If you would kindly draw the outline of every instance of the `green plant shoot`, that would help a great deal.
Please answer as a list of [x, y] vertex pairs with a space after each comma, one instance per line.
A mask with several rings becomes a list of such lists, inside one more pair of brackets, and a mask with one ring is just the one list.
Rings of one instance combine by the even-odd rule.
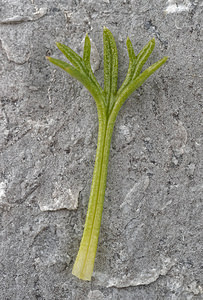
[[98, 132], [98, 138], [96, 156], [88, 208], [83, 235], [78, 253], [73, 267], [72, 274], [83, 280], [91, 280], [97, 248], [98, 240], [100, 229], [105, 193], [109, 155], [112, 134], [117, 115], [121, 107], [129, 96], [144, 83], [147, 78], [151, 75], [167, 61], [167, 56], [153, 64], [141, 73], [142, 68], [153, 50], [155, 45], [154, 37], [136, 56], [129, 36], [126, 41], [129, 58], [129, 68], [125, 80], [119, 89], [117, 89], [118, 69], [118, 57], [116, 44], [112, 33], [104, 26], [103, 35], [104, 59], [104, 90], [100, 85], [95, 77], [90, 64], [91, 43], [87, 34], [85, 38], [83, 57], [81, 57], [68, 47], [57, 42], [58, 49], [64, 54], [71, 64], [65, 62], [51, 57], [46, 57], [49, 61], [66, 71], [73, 77], [80, 81], [88, 90], [94, 98], [97, 107], [99, 127]]

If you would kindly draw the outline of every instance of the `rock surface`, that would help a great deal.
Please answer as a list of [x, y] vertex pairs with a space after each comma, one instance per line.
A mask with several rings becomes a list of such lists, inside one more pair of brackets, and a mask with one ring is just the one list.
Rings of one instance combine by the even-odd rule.
[[[203, 9], [201, 1], [195, 0], [164, 1], [104, 0], [51, 0], [47, 1], [33, 0], [2, 0], [0, 15], [0, 59], [1, 63], [0, 92], [1, 107], [0, 124], [1, 177], [0, 182], [0, 300], [62, 300], [85, 300], [92, 299], [105, 300], [164, 299], [168, 300], [203, 299], [203, 242], [202, 235], [203, 217], [202, 213], [203, 185], [203, 150], [202, 53], [203, 45], [201, 28]], [[156, 73], [126, 102], [118, 116], [112, 140], [106, 195], [99, 243], [92, 282], [83, 282], [72, 276], [71, 271], [82, 234], [90, 189], [97, 139], [97, 117], [95, 104], [88, 92], [67, 74], [46, 62], [45, 56], [62, 57], [55, 45], [56, 41], [65, 43], [81, 54], [85, 34], [88, 33], [94, 44], [92, 58], [95, 74], [99, 82], [103, 83], [102, 46], [102, 26], [108, 27], [115, 36], [119, 55], [119, 86], [124, 79], [128, 64], [125, 42], [129, 35], [137, 52], [154, 36], [156, 40], [156, 47], [150, 58], [150, 64], [166, 55], [170, 57], [166, 65]]]

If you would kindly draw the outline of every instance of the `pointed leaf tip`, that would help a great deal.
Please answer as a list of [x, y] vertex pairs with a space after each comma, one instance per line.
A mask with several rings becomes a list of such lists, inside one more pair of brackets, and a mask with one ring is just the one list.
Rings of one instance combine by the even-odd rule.
[[89, 33], [86, 33], [85, 38], [85, 40], [89, 40], [90, 42], [90, 38], [88, 34]]
[[91, 70], [90, 60], [91, 48], [91, 42], [89, 37], [88, 34], [86, 34], [85, 39], [84, 45], [83, 56], [83, 60], [87, 68], [87, 69]]
[[57, 42], [56, 41], [56, 45], [60, 51], [60, 47], [63, 45], [61, 43]]
[[118, 59], [117, 48], [115, 40], [110, 30], [105, 27], [104, 26], [103, 38], [103, 42], [104, 52], [103, 56], [104, 62], [104, 92], [106, 96], [106, 101], [108, 109], [110, 110], [112, 105], [113, 105], [114, 97], [117, 91], [118, 66]]
[[128, 45], [130, 42], [131, 44], [131, 41], [128, 35], [126, 41], [126, 45]]
[[107, 33], [111, 33], [111, 31], [105, 26], [104, 25], [103, 32]]
[[151, 44], [155, 45], [155, 38], [153, 37], [150, 41]]
[[129, 37], [127, 37], [126, 45], [127, 47], [129, 58], [130, 63], [136, 62], [135, 61], [136, 57], [133, 47], [132, 43]]

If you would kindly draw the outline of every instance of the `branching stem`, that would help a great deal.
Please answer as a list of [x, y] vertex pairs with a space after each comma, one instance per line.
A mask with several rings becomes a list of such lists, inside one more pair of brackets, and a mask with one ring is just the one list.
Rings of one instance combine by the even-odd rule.
[[136, 57], [131, 41], [128, 37], [127, 42], [127, 46], [129, 58], [129, 65], [128, 72], [124, 81], [119, 90], [117, 90], [118, 68], [118, 60], [116, 43], [112, 34], [105, 26], [103, 33], [104, 49], [104, 91], [97, 81], [91, 69], [90, 60], [91, 44], [88, 35], [86, 35], [84, 47], [83, 58], [78, 55], [71, 48], [57, 42], [57, 46], [73, 65], [47, 56], [49, 61], [63, 69], [73, 77], [80, 81], [89, 91], [95, 100], [97, 107], [99, 126], [97, 148], [91, 189], [87, 213], [83, 235], [73, 269], [72, 274], [81, 279], [86, 280], [91, 280], [97, 248], [102, 215], [106, 184], [111, 139], [115, 122], [119, 111], [126, 100], [135, 90], [141, 86], [148, 77], [152, 74], [162, 65], [167, 61], [167, 56], [161, 59], [141, 73], [142, 68], [155, 47], [155, 40], [153, 39], [143, 48]]

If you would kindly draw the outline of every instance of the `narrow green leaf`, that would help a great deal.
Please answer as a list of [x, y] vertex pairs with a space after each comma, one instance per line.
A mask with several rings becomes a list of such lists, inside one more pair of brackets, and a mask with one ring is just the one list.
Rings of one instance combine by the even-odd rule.
[[70, 48], [69, 47], [65, 45], [60, 43], [56, 43], [56, 44], [59, 49], [67, 58], [78, 70], [85, 72], [84, 64], [82, 58]]
[[89, 78], [89, 77], [85, 76], [87, 75], [76, 69], [76, 68], [69, 64], [65, 62], [58, 59], [53, 58], [51, 57], [47, 57], [47, 59], [51, 62], [64, 70], [68, 73], [73, 77], [79, 81], [92, 93], [93, 90], [91, 82]]
[[83, 60], [85, 65], [88, 70], [91, 70], [90, 60], [91, 48], [91, 44], [88, 34], [86, 34], [84, 46], [83, 56]]
[[138, 77], [131, 81], [129, 85], [124, 89], [120, 95], [118, 95], [118, 99], [116, 101], [114, 109], [119, 111], [121, 107], [127, 98], [138, 88], [146, 81], [149, 76], [150, 76], [167, 61], [168, 57], [165, 57], [163, 58], [152, 65], [140, 74]]
[[163, 57], [163, 58], [155, 63], [149, 67], [144, 71], [136, 78], [132, 82], [129, 86], [129, 91], [130, 93], [134, 92], [134, 90], [141, 86], [147, 79], [150, 76], [159, 68], [167, 61], [168, 57]]
[[131, 42], [129, 37], [128, 36], [126, 43], [128, 52], [129, 60], [129, 65], [127, 74], [123, 83], [118, 92], [119, 95], [129, 83], [131, 80], [133, 76], [135, 70], [136, 62], [136, 56], [134, 52], [133, 46]]
[[82, 77], [81, 73], [71, 65], [65, 62], [58, 59], [57, 59], [50, 57], [46, 57], [50, 62], [61, 68], [67, 72], [72, 76], [76, 78], [81, 81]]
[[149, 56], [152, 52], [154, 48], [155, 44], [155, 40], [153, 39], [147, 43], [147, 45], [141, 50], [137, 56], [135, 56], [135, 55], [132, 44], [129, 38], [127, 38], [127, 42], [126, 43], [128, 51], [129, 59], [129, 65], [127, 74], [125, 79], [121, 87], [118, 92], [119, 96], [120, 95], [127, 85], [139, 75], [143, 66], [147, 60]]
[[134, 72], [132, 79], [134, 80], [138, 75], [139, 77], [140, 71], [141, 73], [142, 68], [149, 57], [151, 53], [152, 53], [155, 46], [155, 40], [154, 38], [147, 43], [147, 44], [139, 53], [136, 60]]
[[94, 83], [93, 84], [92, 78], [91, 78], [84, 73], [77, 69], [71, 65], [61, 60], [50, 57], [46, 57], [50, 62], [61, 68], [67, 72], [73, 77], [82, 83], [92, 95], [97, 105], [98, 110], [102, 110], [105, 111], [104, 100], [104, 93], [98, 82], [96, 87]]
[[90, 62], [91, 48], [91, 44], [90, 39], [88, 35], [89, 34], [86, 34], [84, 46], [83, 57], [83, 61], [86, 68], [86, 72], [98, 91], [98, 93], [102, 94], [104, 97], [103, 93], [104, 93], [93, 72], [91, 66]]
[[132, 64], [134, 63], [136, 59], [136, 55], [135, 55], [133, 47], [132, 42], [131, 42], [129, 37], [127, 37], [127, 39], [126, 43], [129, 57], [129, 61], [131, 65]]
[[116, 44], [113, 36], [111, 32], [105, 27], [104, 26], [103, 34], [104, 54], [104, 90], [106, 98], [108, 108], [111, 109], [112, 105], [113, 105], [115, 96], [117, 91], [118, 68], [118, 57]]

